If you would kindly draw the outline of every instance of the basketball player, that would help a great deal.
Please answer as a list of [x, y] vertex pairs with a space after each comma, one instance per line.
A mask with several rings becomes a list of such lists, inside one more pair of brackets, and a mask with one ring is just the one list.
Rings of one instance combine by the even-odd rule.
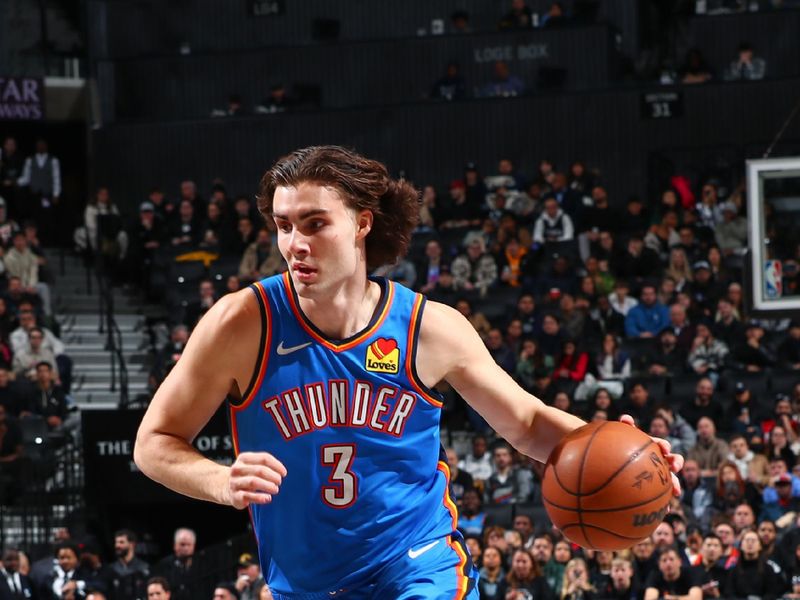
[[[392, 263], [405, 252], [417, 217], [418, 194], [409, 183], [392, 180], [383, 165], [338, 147], [311, 147], [282, 158], [262, 178], [258, 210], [277, 225], [279, 247], [289, 271], [222, 298], [200, 321], [179, 361], [156, 394], [140, 426], [134, 460], [149, 477], [187, 496], [250, 510], [264, 574], [275, 598], [477, 599], [476, 572], [458, 532], [456, 508], [448, 494], [449, 469], [438, 439], [441, 397], [431, 388], [446, 379], [501, 435], [523, 453], [543, 462], [563, 435], [584, 424], [579, 418], [546, 406], [520, 388], [493, 360], [473, 328], [458, 312], [382, 278], [368, 278], [367, 273], [379, 265]], [[228, 396], [236, 459], [231, 468], [201, 457], [190, 443]], [[663, 449], [675, 471], [683, 460]]]

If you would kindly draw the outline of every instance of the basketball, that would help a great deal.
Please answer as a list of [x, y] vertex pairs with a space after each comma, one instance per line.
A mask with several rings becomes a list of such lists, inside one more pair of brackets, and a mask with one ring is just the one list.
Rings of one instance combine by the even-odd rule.
[[544, 506], [553, 523], [567, 538], [585, 548], [600, 550], [619, 550], [628, 548], [652, 533], [666, 513], [673, 489], [669, 466], [658, 445], [645, 433], [629, 425], [618, 422], [592, 422], [570, 433], [555, 447], [547, 462], [542, 486]]

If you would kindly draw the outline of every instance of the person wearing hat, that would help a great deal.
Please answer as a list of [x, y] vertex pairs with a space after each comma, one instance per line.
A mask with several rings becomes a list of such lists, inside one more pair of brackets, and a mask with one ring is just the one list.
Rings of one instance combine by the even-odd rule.
[[715, 241], [724, 255], [739, 254], [747, 247], [748, 241], [748, 225], [746, 220], [742, 217], [738, 215], [738, 208], [735, 203], [728, 201], [720, 204], [720, 210], [723, 216], [723, 222], [717, 225], [714, 231]]
[[734, 386], [733, 395], [733, 401], [728, 404], [723, 425], [723, 431], [728, 431], [746, 436], [749, 440], [752, 436], [761, 434], [761, 423], [769, 416], [757, 400], [745, 382], [737, 381]]
[[751, 372], [759, 372], [766, 368], [773, 366], [776, 362], [776, 356], [773, 350], [767, 346], [764, 342], [765, 331], [759, 322], [752, 321], [747, 324], [745, 331], [745, 342], [734, 347], [732, 357], [734, 363], [737, 368]]
[[793, 477], [787, 471], [772, 478], [771, 485], [764, 491], [764, 503], [759, 518], [761, 520], [767, 519], [775, 522], [779, 529], [783, 529], [787, 525], [786, 520], [781, 518], [790, 513], [798, 513], [800, 510], [800, 498], [793, 494]]
[[257, 557], [249, 553], [244, 553], [240, 555], [237, 566], [237, 578], [234, 584], [235, 588], [239, 592], [241, 600], [257, 600], [259, 595], [260, 590], [265, 584]]
[[150, 290], [150, 277], [151, 271], [150, 267], [158, 250], [166, 244], [167, 232], [164, 220], [157, 212], [157, 208], [150, 200], [142, 202], [139, 206], [139, 212], [138, 219], [128, 227], [128, 251], [125, 261], [125, 270], [132, 281], [142, 284], [145, 290]]
[[481, 204], [468, 201], [465, 182], [459, 179], [451, 181], [449, 188], [449, 200], [444, 202], [441, 212], [439, 229], [461, 229], [465, 230], [479, 226], [483, 216], [481, 210]]
[[705, 260], [701, 260], [694, 263], [692, 267], [693, 271], [693, 281], [686, 288], [697, 310], [701, 312], [708, 317], [713, 317], [714, 311], [717, 302], [721, 295], [721, 290], [717, 282], [714, 280], [710, 264]]

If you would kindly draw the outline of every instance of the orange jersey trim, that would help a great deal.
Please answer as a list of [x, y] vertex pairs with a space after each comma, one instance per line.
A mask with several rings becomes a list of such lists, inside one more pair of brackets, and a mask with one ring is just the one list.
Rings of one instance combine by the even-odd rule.
[[308, 325], [305, 318], [296, 301], [291, 284], [289, 272], [285, 271], [283, 277], [284, 283], [290, 307], [301, 326], [316, 342], [337, 353], [348, 350], [362, 343], [377, 331], [383, 323], [388, 313], [392, 303], [394, 295], [394, 283], [387, 279], [386, 299], [381, 312], [377, 320], [370, 327], [357, 337], [342, 344], [336, 344], [328, 340], [321, 336]]
[[424, 299], [422, 295], [418, 294], [412, 310], [411, 321], [409, 327], [406, 351], [406, 358], [405, 363], [406, 377], [413, 387], [415, 392], [430, 404], [437, 408], [442, 408], [443, 402], [430, 395], [420, 384], [417, 380], [415, 373], [413, 362], [416, 356], [415, 340], [417, 336], [417, 323]]
[[[447, 545], [459, 556], [459, 562], [456, 566], [457, 590], [454, 600], [464, 600], [468, 591], [469, 579], [463, 575], [468, 558], [466, 553], [461, 546], [453, 542], [451, 536], [447, 536]], [[448, 510], [451, 515], [452, 519], [453, 530], [457, 530], [458, 516], [457, 508], [449, 494], [450, 474], [449, 467], [444, 461], [439, 461], [436, 468], [443, 473], [445, 478], [445, 488], [443, 500], [443, 504]]]
[[256, 359], [260, 362], [257, 366], [257, 376], [253, 382], [248, 394], [242, 400], [242, 402], [235, 406], [231, 406], [232, 415], [236, 411], [245, 409], [256, 396], [263, 382], [271, 350], [271, 324], [272, 318], [270, 305], [266, 295], [265, 288], [258, 282], [252, 285], [259, 295], [264, 307], [265, 313], [265, 320], [264, 341], [263, 350], [261, 356]]

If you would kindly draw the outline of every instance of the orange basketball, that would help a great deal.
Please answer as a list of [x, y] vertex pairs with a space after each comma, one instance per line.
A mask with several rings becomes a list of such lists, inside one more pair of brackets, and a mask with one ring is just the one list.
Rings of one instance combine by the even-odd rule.
[[583, 547], [598, 550], [620, 550], [631, 546], [651, 534], [662, 520], [672, 495], [672, 482], [669, 466], [659, 447], [648, 435], [629, 425], [619, 422], [596, 422], [585, 425], [565, 436], [552, 452], [547, 462], [542, 487], [544, 505], [554, 525], [560, 529], [567, 538]]

